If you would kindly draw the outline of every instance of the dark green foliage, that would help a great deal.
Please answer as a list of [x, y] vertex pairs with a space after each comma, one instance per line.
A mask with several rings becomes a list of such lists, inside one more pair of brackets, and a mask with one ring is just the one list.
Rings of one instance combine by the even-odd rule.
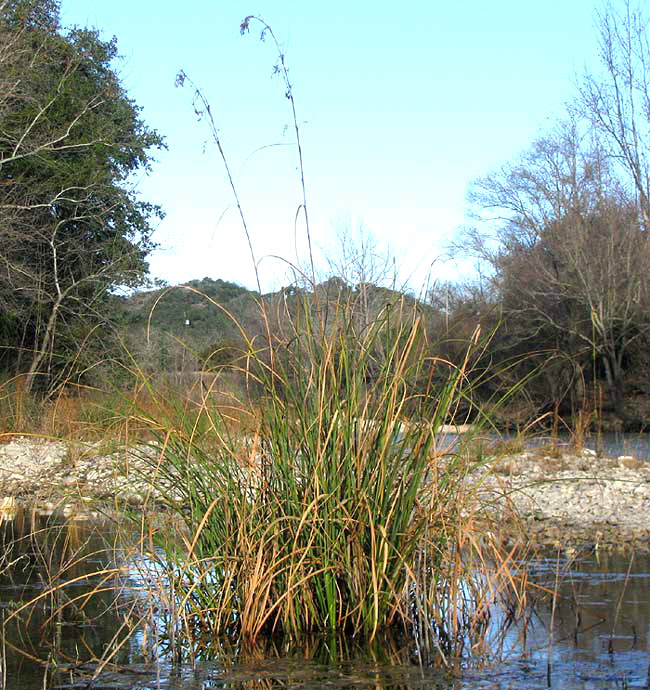
[[138, 106], [126, 94], [111, 64], [118, 54], [115, 39], [103, 42], [96, 31], [73, 29], [63, 33], [59, 27], [58, 2], [5, 2], [0, 10], [0, 230], [0, 303], [3, 314], [3, 368], [28, 374], [28, 388], [36, 375], [48, 389], [90, 362], [77, 352], [99, 325], [104, 338], [109, 292], [117, 286], [138, 286], [144, 283], [148, 267], [145, 258], [154, 246], [151, 237], [154, 221], [162, 215], [159, 208], [139, 200], [131, 185], [133, 173], [150, 170], [150, 149], [163, 147], [162, 138], [143, 123]]
[[257, 313], [256, 304], [257, 294], [229, 281], [205, 279], [193, 280], [183, 285], [144, 292], [137, 292], [126, 298], [121, 298], [119, 306], [122, 328], [127, 337], [131, 349], [138, 350], [137, 345], [147, 338], [156, 342], [157, 362], [148, 362], [154, 369], [168, 371], [175, 368], [176, 364], [169, 352], [185, 347], [190, 355], [201, 362], [222, 344], [239, 342], [240, 334], [233, 318], [251, 323], [246, 317], [249, 313]]
[[60, 2], [56, 0], [40, 0], [40, 2], [32, 0], [5, 0], [0, 8], [3, 14], [3, 20], [7, 26], [16, 29], [21, 29], [25, 28], [58, 31], [60, 27]]
[[134, 326], [138, 325], [143, 326], [150, 322], [152, 327], [164, 332], [172, 333], [191, 343], [205, 343], [224, 330], [230, 331], [232, 327], [231, 319], [215, 305], [232, 306], [240, 311], [248, 300], [253, 299], [256, 294], [234, 283], [221, 280], [213, 280], [207, 277], [201, 280], [193, 280], [181, 286], [135, 294], [124, 302], [128, 323]]

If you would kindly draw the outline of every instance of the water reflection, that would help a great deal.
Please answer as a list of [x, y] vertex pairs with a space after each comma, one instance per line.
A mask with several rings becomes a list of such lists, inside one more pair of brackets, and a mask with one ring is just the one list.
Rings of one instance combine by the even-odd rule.
[[[605, 553], [591, 554], [572, 561], [549, 554], [529, 564], [531, 582], [552, 594], [536, 600], [527, 617], [514, 622], [504, 635], [493, 635], [488, 643], [474, 648], [465, 658], [449, 660], [452, 668], [446, 668], [438, 655], [424, 660], [410, 635], [387, 635], [369, 645], [347, 638], [318, 636], [299, 640], [267, 639], [253, 646], [221, 640], [206, 640], [212, 660], [181, 664], [156, 635], [144, 605], [164, 607], [164, 592], [154, 598], [142, 592], [141, 572], [116, 536], [118, 531], [114, 522], [81, 522], [20, 510], [0, 525], [2, 564], [0, 568], [0, 603], [2, 688], [25, 690], [35, 688], [165, 688], [169, 690], [223, 688], [320, 688], [324, 687], [433, 688], [448, 690], [545, 687], [575, 689], [648, 688], [650, 621], [650, 556], [641, 554], [633, 559]], [[495, 631], [502, 631], [509, 612], [494, 606], [489, 626]], [[21, 610], [22, 602], [41, 596], [33, 607]]]
[[517, 640], [511, 640], [510, 659], [506, 657], [490, 671], [483, 669], [477, 673], [468, 668], [459, 687], [470, 689], [484, 687], [483, 682], [490, 680], [495, 688], [551, 687], [572, 689], [649, 688], [650, 589], [650, 556], [627, 557], [617, 554], [596, 554], [570, 561], [549, 556], [530, 564], [532, 581], [553, 593], [535, 608], [530, 626], [517, 626]]
[[[591, 449], [606, 457], [631, 456], [639, 460], [650, 461], [650, 434], [644, 433], [604, 432], [600, 434], [586, 434], [583, 443], [585, 448]], [[532, 437], [530, 441], [531, 446], [551, 446], [553, 442], [552, 436], [540, 436]], [[563, 447], [570, 448], [572, 443], [572, 438], [570, 434], [560, 433], [557, 440]]]
[[[55, 687], [48, 678], [53, 663], [75, 665], [98, 657], [112, 644], [114, 635], [123, 623], [123, 607], [116, 604], [119, 597], [119, 567], [115, 564], [113, 547], [106, 537], [115, 534], [108, 523], [66, 520], [61, 516], [49, 516], [18, 508], [11, 519], [4, 519], [0, 527], [0, 598], [2, 687], [17, 688]], [[128, 662], [126, 650], [117, 657]], [[35, 601], [34, 605], [23, 609], [26, 601]]]

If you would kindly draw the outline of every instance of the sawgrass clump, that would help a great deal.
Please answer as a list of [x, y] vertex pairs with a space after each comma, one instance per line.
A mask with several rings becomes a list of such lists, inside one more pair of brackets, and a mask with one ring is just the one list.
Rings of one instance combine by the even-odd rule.
[[[274, 331], [263, 347], [251, 340], [241, 365], [264, 393], [254, 407], [237, 414], [249, 424], [233, 426], [223, 407], [213, 405], [209, 389], [194, 409], [160, 397], [160, 415], [142, 414], [135, 421], [147, 424], [154, 440], [142, 454], [153, 493], [184, 525], [176, 537], [166, 531], [151, 552], [176, 596], [175, 610], [183, 634], [232, 634], [253, 640], [263, 634], [280, 632], [294, 636], [316, 631], [344, 631], [371, 639], [380, 631], [396, 625], [439, 643], [463, 638], [502, 589], [489, 574], [496, 550], [487, 559], [480, 546], [488, 532], [473, 533], [477, 508], [463, 488], [470, 456], [459, 448], [447, 453], [437, 446], [438, 432], [465, 393], [465, 371], [426, 356], [426, 336], [416, 306], [407, 307], [403, 300], [389, 304], [369, 321], [361, 317], [353, 296], [341, 297], [325, 306], [316, 299], [298, 300], [291, 308], [289, 332]], [[477, 559], [485, 566], [479, 577], [474, 576]]]

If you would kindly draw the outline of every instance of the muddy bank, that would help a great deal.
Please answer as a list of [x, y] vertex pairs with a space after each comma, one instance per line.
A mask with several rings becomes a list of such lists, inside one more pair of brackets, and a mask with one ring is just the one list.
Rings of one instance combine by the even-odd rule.
[[[600, 548], [633, 548], [650, 550], [650, 464], [627, 456], [612, 459], [598, 458], [593, 450], [556, 456], [535, 450], [494, 458], [483, 468], [468, 477], [468, 487], [482, 503], [487, 502], [491, 510], [505, 517], [513, 506], [526, 535], [534, 541], [567, 549], [573, 546], [596, 545]], [[19, 436], [0, 446], [0, 520], [4, 506], [8, 511], [15, 499], [66, 508], [67, 513], [84, 515], [98, 502], [115, 506], [141, 506], [150, 496], [150, 486], [143, 479], [135, 455], [97, 444], [69, 444]], [[505, 528], [515, 534], [516, 528], [511, 524]]]

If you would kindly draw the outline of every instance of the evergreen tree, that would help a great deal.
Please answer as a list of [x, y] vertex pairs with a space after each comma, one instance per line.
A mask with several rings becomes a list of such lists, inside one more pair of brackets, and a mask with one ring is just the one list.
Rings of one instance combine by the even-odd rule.
[[0, 0], [0, 339], [0, 365], [6, 372], [25, 373], [28, 390], [38, 380], [49, 389], [88, 364], [87, 357], [78, 355], [81, 347], [87, 352], [94, 335], [105, 334], [111, 291], [119, 286], [138, 286], [147, 278], [147, 256], [154, 246], [151, 238], [154, 220], [161, 217], [160, 209], [139, 199], [131, 184], [134, 173], [150, 170], [151, 150], [164, 146], [161, 136], [143, 123], [140, 108], [128, 97], [113, 66], [117, 53], [116, 40], [103, 41], [95, 30], [79, 29], [61, 30], [58, 3], [51, 0]]

